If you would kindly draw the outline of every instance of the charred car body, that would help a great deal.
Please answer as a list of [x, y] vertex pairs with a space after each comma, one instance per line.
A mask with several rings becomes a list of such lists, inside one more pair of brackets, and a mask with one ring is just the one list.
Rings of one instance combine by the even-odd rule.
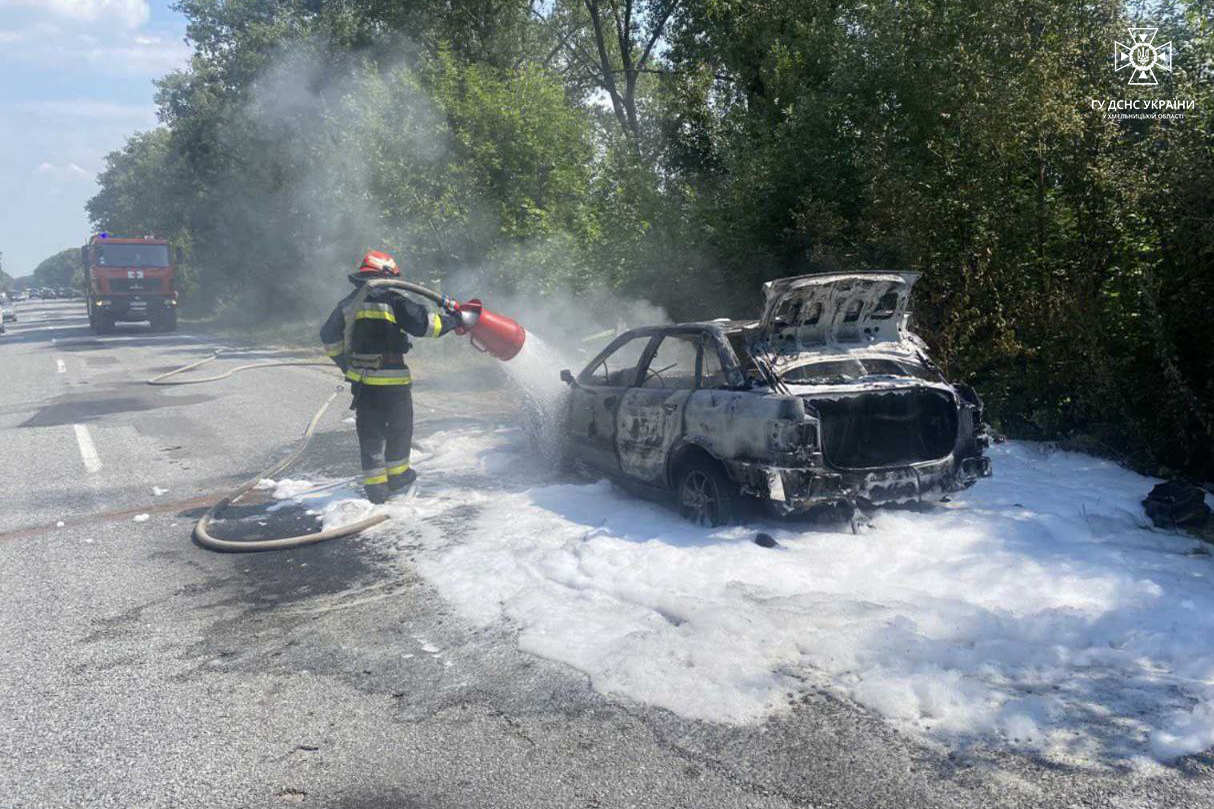
[[560, 375], [571, 388], [565, 425], [566, 450], [576, 464], [612, 477], [640, 493], [673, 493], [682, 513], [698, 523], [716, 525], [735, 519], [744, 495], [765, 501], [780, 513], [801, 512], [824, 506], [876, 505], [917, 500], [963, 488], [991, 473], [981, 401], [969, 385], [949, 383], [929, 359], [925, 344], [908, 329], [910, 295], [918, 273], [884, 272], [810, 274], [766, 283], [764, 312], [758, 321], [716, 321], [641, 328], [620, 334], [575, 377], [567, 370]]

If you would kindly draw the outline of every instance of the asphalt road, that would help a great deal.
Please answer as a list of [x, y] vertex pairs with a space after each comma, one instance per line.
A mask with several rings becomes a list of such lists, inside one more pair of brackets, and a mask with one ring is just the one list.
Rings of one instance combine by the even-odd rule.
[[[219, 342], [202, 334], [156, 335], [134, 324], [104, 338], [89, 334], [81, 302], [28, 302], [0, 345], [0, 807], [633, 807], [721, 807], [1214, 806], [1214, 777], [1208, 757], [1144, 774], [1087, 766], [1069, 768], [995, 750], [930, 748], [894, 732], [878, 719], [823, 694], [801, 698], [789, 715], [752, 727], [716, 726], [596, 694], [578, 672], [519, 651], [508, 625], [485, 631], [465, 625], [412, 570], [400, 527], [297, 551], [254, 555], [218, 555], [201, 550], [188, 539], [193, 520], [213, 497], [284, 455], [337, 380], [323, 368], [279, 368], [241, 374], [211, 385], [158, 389], [142, 384], [145, 378], [207, 355]], [[449, 417], [502, 418], [508, 401], [499, 390], [462, 395], [457, 384], [438, 390], [434, 374], [418, 373], [417, 410], [433, 424]], [[353, 433], [340, 408], [326, 419], [298, 474], [352, 474], [356, 461]], [[302, 517], [252, 510], [245, 528], [277, 533]], [[259, 355], [255, 353], [210, 364], [216, 372]]]

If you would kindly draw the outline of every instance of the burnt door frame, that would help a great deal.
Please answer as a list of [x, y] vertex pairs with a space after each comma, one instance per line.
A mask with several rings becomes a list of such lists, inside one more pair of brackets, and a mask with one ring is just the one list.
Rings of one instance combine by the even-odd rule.
[[695, 344], [694, 378], [692, 388], [646, 388], [639, 385], [628, 388], [618, 408], [616, 434], [620, 472], [630, 478], [651, 485], [666, 486], [666, 456], [683, 435], [683, 417], [688, 401], [700, 389], [704, 344], [712, 339], [704, 329], [674, 329], [660, 333], [657, 340], [649, 345], [638, 366], [637, 381], [643, 381], [662, 341], [668, 338], [686, 339]]
[[648, 360], [661, 334], [639, 334], [610, 346], [594, 359], [578, 377], [578, 382], [570, 393], [569, 434], [575, 458], [598, 470], [612, 474], [620, 473], [620, 463], [617, 442], [617, 413], [625, 394], [634, 388], [638, 374], [634, 373], [632, 386], [599, 385], [589, 381], [588, 373], [633, 339], [647, 339], [648, 343], [639, 356], [633, 372], [647, 366]]

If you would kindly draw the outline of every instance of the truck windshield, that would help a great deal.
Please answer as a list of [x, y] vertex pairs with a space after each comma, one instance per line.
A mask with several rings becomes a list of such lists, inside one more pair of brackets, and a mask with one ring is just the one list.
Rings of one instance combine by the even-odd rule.
[[163, 244], [130, 244], [110, 243], [95, 246], [95, 263], [99, 266], [132, 267], [169, 267], [169, 255], [168, 246]]

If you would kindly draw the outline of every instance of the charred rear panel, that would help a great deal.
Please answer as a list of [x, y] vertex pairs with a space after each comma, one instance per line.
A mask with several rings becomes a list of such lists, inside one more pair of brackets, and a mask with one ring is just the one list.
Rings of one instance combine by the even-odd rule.
[[943, 391], [930, 388], [911, 388], [899, 390], [874, 392], [827, 398], [810, 398], [809, 405], [819, 413], [824, 457], [829, 465], [839, 469], [870, 469], [884, 467], [900, 467], [944, 458], [954, 450], [957, 433], [957, 406], [952, 396]]

